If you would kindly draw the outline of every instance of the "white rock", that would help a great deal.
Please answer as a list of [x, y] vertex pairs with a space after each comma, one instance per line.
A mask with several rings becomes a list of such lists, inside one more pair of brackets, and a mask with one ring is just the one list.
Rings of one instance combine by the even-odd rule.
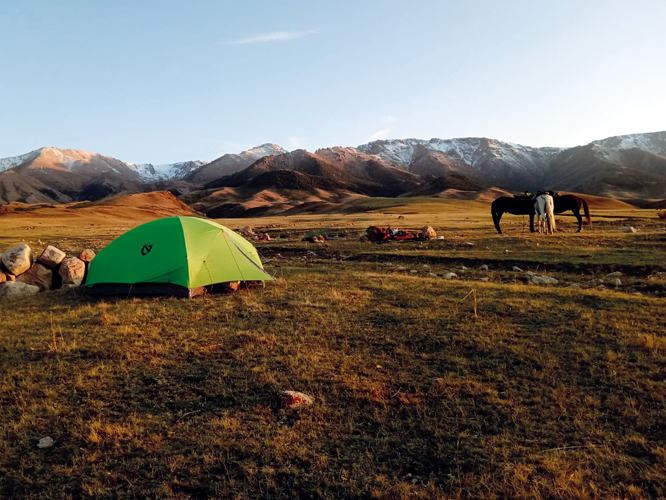
[[0, 258], [8, 271], [13, 275], [17, 276], [28, 270], [31, 266], [31, 249], [26, 243], [17, 247], [5, 251]]
[[413, 269], [409, 271], [411, 272], [409, 273], [414, 274], [418, 274], [418, 270], [414, 269]]
[[531, 276], [531, 282], [535, 284], [557, 284], [560, 282], [556, 279], [548, 276], [535, 274]]
[[622, 276], [622, 273], [618, 271], [614, 272], [613, 272], [606, 275], [606, 277], [610, 278], [611, 277], [617, 277]]
[[637, 229], [632, 226], [622, 226], [624, 227], [620, 227], [620, 231], [627, 233], [637, 233]]
[[282, 391], [279, 396], [279, 403], [280, 407], [290, 410], [298, 410], [311, 405], [314, 403], [314, 398], [301, 392], [293, 391]]
[[610, 280], [609, 279], [609, 283], [614, 286], [620, 286], [622, 283], [620, 279], [618, 278], [614, 278]]
[[485, 278], [481, 278], [480, 281], [484, 282], [488, 282], [489, 280], [489, 278], [487, 277], [483, 277]]
[[449, 280], [453, 278], [457, 278], [457, 276], [456, 274], [452, 272], [448, 272], [443, 275], [443, 279], [444, 278], [448, 280]]
[[513, 271], [519, 272], [523, 272], [524, 271], [520, 268], [516, 266], [514, 266], [513, 269]]
[[30, 285], [25, 283], [15, 282], [7, 282], [0, 284], [0, 298], [17, 298], [25, 296], [32, 295], [39, 293], [40, 289], [38, 286]]
[[395, 269], [398, 271], [406, 271], [406, 268], [402, 266], [400, 266]]
[[54, 440], [50, 437], [46, 436], [48, 437], [41, 438], [38, 443], [37, 447], [42, 449], [51, 447], [54, 443]]
[[487, 265], [485, 264], [484, 264], [480, 266], [479, 270], [486, 271], [489, 269]]
[[437, 274], [435, 273], [430, 272], [428, 275], [430, 277], [437, 277]]
[[61, 264], [58, 272], [62, 279], [62, 285], [73, 284], [77, 286], [81, 285], [85, 275], [85, 263], [79, 259], [74, 257], [68, 257], [63, 260]]
[[49, 245], [45, 249], [37, 260], [48, 268], [52, 269], [62, 262], [62, 260], [66, 257], [66, 253], [53, 246]]

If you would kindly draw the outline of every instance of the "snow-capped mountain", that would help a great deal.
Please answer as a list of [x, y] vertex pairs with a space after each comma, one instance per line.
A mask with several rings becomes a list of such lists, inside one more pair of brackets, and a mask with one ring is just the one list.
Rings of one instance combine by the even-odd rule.
[[421, 175], [425, 172], [432, 176], [454, 172], [467, 176], [486, 185], [494, 185], [507, 189], [530, 189], [533, 185], [542, 183], [543, 173], [551, 158], [563, 148], [535, 148], [484, 138], [459, 138], [446, 140], [438, 139], [422, 140], [416, 139], [394, 140], [379, 140], [357, 147], [362, 151], [378, 156], [388, 163]]
[[[318, 150], [313, 154], [302, 151], [288, 152], [276, 144], [264, 144], [238, 154], [226, 154], [212, 162], [190, 161], [163, 165], [126, 163], [113, 157], [77, 150], [63, 150], [47, 147], [18, 156], [0, 159], [0, 204], [13, 201], [59, 203], [81, 200], [92, 200], [122, 192], [138, 192], [161, 189], [185, 192], [200, 189], [204, 185], [224, 185], [217, 181], [230, 174], [239, 182], [249, 182], [264, 166], [271, 172], [289, 170], [316, 177], [304, 184], [327, 185], [322, 178], [362, 194], [393, 196], [411, 191], [416, 183], [429, 184], [428, 193], [438, 186], [461, 190], [493, 186], [512, 191], [547, 189], [578, 192], [626, 199], [641, 198], [666, 198], [666, 131], [611, 137], [573, 148], [536, 148], [485, 138], [379, 140], [353, 148], [336, 147]], [[287, 179], [279, 173], [265, 178]]]
[[666, 198], [666, 132], [651, 133], [617, 136], [595, 141], [587, 145], [566, 149], [554, 156], [549, 163], [545, 173], [546, 187], [556, 189], [609, 196], [622, 199], [645, 198]]
[[154, 165], [150, 163], [144, 164], [127, 164], [131, 169], [135, 170], [144, 181], [149, 182], [171, 180], [181, 180], [208, 163], [207, 161], [199, 160], [189, 161], [168, 164], [162, 164]]

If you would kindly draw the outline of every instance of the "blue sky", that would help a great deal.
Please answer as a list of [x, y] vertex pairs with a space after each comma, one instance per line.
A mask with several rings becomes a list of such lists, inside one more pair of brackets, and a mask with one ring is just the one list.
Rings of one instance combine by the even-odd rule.
[[483, 136], [533, 146], [573, 146], [614, 135], [666, 130], [665, 2], [661, 0], [603, 1], [442, 0], [384, 1], [168, 1], [25, 0], [4, 3], [0, 17], [0, 157], [16, 156], [43, 146], [89, 150], [132, 162], [167, 163], [192, 159], [211, 159], [267, 142], [278, 143], [286, 149], [355, 146], [375, 139]]

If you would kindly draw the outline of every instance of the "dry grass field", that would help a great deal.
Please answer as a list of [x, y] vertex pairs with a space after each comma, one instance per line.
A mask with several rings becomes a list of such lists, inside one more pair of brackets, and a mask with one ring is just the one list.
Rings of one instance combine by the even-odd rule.
[[[247, 225], [268, 232], [274, 240], [257, 246], [268, 271], [278, 278], [261, 288], [195, 299], [155, 298], [98, 299], [87, 296], [82, 288], [51, 292], [0, 304], [0, 498], [193, 498], [323, 498], [446, 499], [471, 498], [591, 499], [666, 498], [666, 223], [655, 211], [592, 205], [593, 225], [576, 235], [574, 218], [557, 216], [560, 232], [552, 236], [531, 235], [522, 217], [505, 216], [502, 236], [494, 231], [487, 203], [431, 199], [361, 201], [339, 214], [219, 221], [235, 229]], [[129, 228], [166, 213], [149, 208], [89, 209], [53, 209], [0, 216], [0, 250], [28, 241], [36, 252], [51, 243], [73, 254], [88, 246], [98, 250]], [[357, 238], [370, 223], [417, 230], [428, 222], [445, 239], [420, 243], [361, 244]], [[314, 405], [299, 412], [287, 412], [276, 405], [278, 392], [293, 389], [315, 396]], [[338, 236], [325, 244], [303, 243], [300, 237], [312, 230]], [[529, 285], [529, 271], [558, 279], [555, 285]], [[55, 442], [51, 448], [37, 449], [39, 439], [49, 435]], [[622, 272], [620, 286], [610, 285], [610, 272]], [[637, 227], [638, 233], [622, 233], [625, 225]], [[443, 279], [445, 272], [456, 272], [457, 279]]]

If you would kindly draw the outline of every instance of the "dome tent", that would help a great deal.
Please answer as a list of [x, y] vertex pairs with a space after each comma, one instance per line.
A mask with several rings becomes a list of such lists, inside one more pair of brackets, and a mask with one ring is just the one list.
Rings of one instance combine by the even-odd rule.
[[101, 251], [90, 264], [86, 284], [94, 295], [173, 295], [191, 297], [203, 294], [206, 286], [221, 283], [241, 281], [266, 281], [274, 279], [263, 268], [255, 246], [228, 228], [209, 220], [183, 216], [165, 218], [146, 223], [131, 230], [117, 238]]

